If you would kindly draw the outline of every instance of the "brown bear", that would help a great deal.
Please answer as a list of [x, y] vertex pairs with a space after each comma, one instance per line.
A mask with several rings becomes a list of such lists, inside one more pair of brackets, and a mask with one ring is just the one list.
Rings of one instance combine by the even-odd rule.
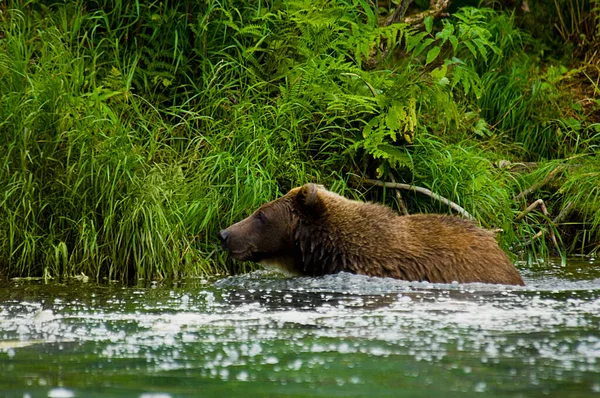
[[319, 276], [343, 271], [371, 276], [388, 277], [411, 281], [427, 281], [432, 283], [473, 282], [520, 285], [524, 284], [520, 274], [497, 243], [493, 233], [478, 227], [472, 222], [454, 216], [422, 214], [399, 216], [386, 206], [350, 200], [329, 191], [319, 185], [307, 184], [290, 190], [285, 196], [263, 205], [247, 218], [219, 232], [218, 236], [224, 248], [237, 260], [256, 262], [265, 266], [275, 266], [296, 275]]

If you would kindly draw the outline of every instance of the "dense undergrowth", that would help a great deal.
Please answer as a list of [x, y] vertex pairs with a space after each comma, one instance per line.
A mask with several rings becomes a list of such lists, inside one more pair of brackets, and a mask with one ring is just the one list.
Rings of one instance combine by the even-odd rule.
[[[565, 25], [527, 32], [528, 18], [506, 9], [458, 7], [448, 19], [426, 19], [421, 29], [398, 23], [381, 28], [381, 16], [390, 12], [362, 0], [332, 1], [128, 2], [108, 1], [27, 1], [0, 4], [0, 275], [66, 277], [84, 274], [95, 279], [125, 280], [175, 277], [243, 271], [238, 264], [233, 268], [218, 249], [215, 232], [294, 186], [317, 181], [344, 195], [397, 205], [393, 191], [361, 185], [354, 176], [409, 183], [424, 187], [461, 205], [485, 227], [502, 229], [501, 244], [523, 258], [535, 260], [554, 254], [589, 254], [600, 248], [599, 72], [600, 14], [598, 1], [583, 2], [582, 32], [574, 32], [567, 0], [542, 10]], [[420, 194], [402, 193], [410, 212], [450, 212], [446, 206]], [[520, 218], [516, 216], [540, 197], [547, 204], [548, 216], [537, 209]]]

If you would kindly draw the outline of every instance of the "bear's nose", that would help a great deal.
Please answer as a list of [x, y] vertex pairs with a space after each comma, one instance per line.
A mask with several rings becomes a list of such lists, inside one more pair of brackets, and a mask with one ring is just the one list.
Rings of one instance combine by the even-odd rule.
[[222, 230], [218, 232], [218, 237], [221, 242], [225, 242], [227, 239], [229, 235], [229, 232], [226, 230]]

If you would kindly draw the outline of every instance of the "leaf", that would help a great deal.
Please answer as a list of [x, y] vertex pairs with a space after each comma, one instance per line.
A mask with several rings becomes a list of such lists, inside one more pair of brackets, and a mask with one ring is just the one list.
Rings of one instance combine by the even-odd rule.
[[407, 34], [406, 41], [407, 43], [406, 48], [407, 52], [409, 52], [418, 45], [421, 41], [427, 34], [426, 32], [421, 32], [413, 36], [408, 36]]
[[372, 134], [373, 128], [374, 127], [378, 125], [380, 120], [378, 116], [377, 116], [372, 119], [369, 122], [364, 128], [363, 131], [363, 138], [367, 138]]
[[359, 46], [362, 56], [366, 59], [368, 59], [370, 54], [370, 47], [369, 43], [365, 43], [367, 42], [363, 43]]
[[442, 44], [444, 44], [449, 38], [454, 37], [455, 26], [450, 23], [445, 23], [444, 28], [436, 34], [436, 38], [442, 38]]
[[367, 1], [361, 0], [357, 0], [357, 3], [362, 7], [364, 11], [367, 16], [367, 24], [370, 26], [376, 26], [377, 22], [377, 19], [370, 5]]
[[393, 107], [389, 109], [389, 110], [385, 120], [387, 128], [393, 131], [398, 130], [400, 127], [399, 119], [400, 115], [395, 107]]
[[461, 81], [464, 70], [460, 65], [455, 65], [453, 69], [452, 68], [453, 77], [452, 82], [452, 86], [453, 88]]
[[489, 137], [493, 135], [492, 131], [488, 128], [488, 125], [486, 121], [482, 118], [480, 118], [472, 129], [474, 133], [482, 137]]
[[477, 50], [476, 50], [474, 45], [471, 43], [467, 41], [464, 42], [465, 45], [470, 51], [473, 55], [476, 60], [477, 58]]
[[372, 131], [372, 126], [369, 124], [368, 124], [363, 128], [363, 132], [362, 134], [364, 139], [368, 138], [371, 135]]
[[401, 158], [406, 157], [406, 153], [397, 147], [387, 144], [378, 144], [377, 149], [385, 153], [390, 156], [398, 158]]
[[431, 38], [428, 38], [425, 40], [414, 50], [413, 55], [415, 57], [416, 57], [435, 40]]
[[458, 47], [458, 38], [456, 36], [452, 35], [449, 38], [450, 41], [454, 51], [456, 51], [457, 47]]
[[472, 81], [472, 87], [477, 99], [480, 99], [483, 93], [483, 88], [479, 79], [477, 75], [477, 78], [473, 80]]
[[382, 156], [379, 157], [387, 158], [390, 166], [398, 168], [404, 167], [409, 169], [412, 172], [414, 172], [414, 166], [413, 161], [411, 157], [406, 151], [405, 147], [398, 147], [387, 144], [381, 144], [377, 146], [377, 150]]
[[433, 69], [430, 73], [433, 79], [440, 81], [441, 80], [445, 78], [448, 79], [446, 78], [447, 72], [447, 65], [445, 64], [440, 67]]
[[426, 65], [430, 64], [433, 61], [437, 58], [441, 50], [441, 47], [437, 46], [433, 47], [428, 51], [426, 58]]
[[433, 19], [431, 16], [427, 16], [424, 20], [425, 28], [427, 33], [431, 33], [432, 32], [433, 24]]
[[470, 90], [471, 86], [471, 82], [468, 76], [465, 76], [464, 80], [463, 78], [462, 80], [462, 84], [464, 88], [465, 94], [468, 94]]
[[485, 62], [486, 61], [487, 63], [487, 50], [485, 46], [487, 43], [486, 41], [479, 39], [474, 39], [473, 41], [477, 47]]

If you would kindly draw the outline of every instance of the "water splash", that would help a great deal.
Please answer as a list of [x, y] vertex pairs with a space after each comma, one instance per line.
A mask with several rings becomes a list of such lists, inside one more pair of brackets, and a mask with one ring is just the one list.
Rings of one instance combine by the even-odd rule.
[[[532, 384], [548, 391], [571, 389], [579, 395], [594, 394], [600, 369], [600, 284], [593, 272], [567, 280], [561, 268], [542, 273], [525, 273], [526, 287], [477, 284], [440, 284], [418, 283], [345, 274], [331, 275], [320, 278], [284, 278], [263, 272], [227, 278], [210, 283], [181, 283], [174, 289], [157, 288], [139, 289], [71, 286], [59, 295], [40, 285], [12, 285], [8, 294], [24, 296], [0, 301], [0, 364], [9, 371], [0, 376], [0, 389], [10, 388], [21, 396], [43, 389], [54, 394], [64, 390], [90, 396], [89, 383], [124, 383], [112, 369], [123, 369], [139, 383], [139, 375], [149, 378], [172, 376], [173, 384], [216, 382], [241, 383], [254, 386], [329, 385], [367, 393], [374, 383], [388, 392], [400, 376], [408, 389], [440, 383], [445, 390], [504, 395], [509, 391], [527, 391]], [[166, 387], [149, 393], [143, 384], [134, 384], [138, 397], [194, 395], [194, 388], [174, 395]], [[74, 384], [59, 369], [72, 367], [77, 362], [78, 381]], [[41, 359], [43, 363], [32, 370], [28, 364]], [[326, 388], [313, 393], [328, 396]]]

